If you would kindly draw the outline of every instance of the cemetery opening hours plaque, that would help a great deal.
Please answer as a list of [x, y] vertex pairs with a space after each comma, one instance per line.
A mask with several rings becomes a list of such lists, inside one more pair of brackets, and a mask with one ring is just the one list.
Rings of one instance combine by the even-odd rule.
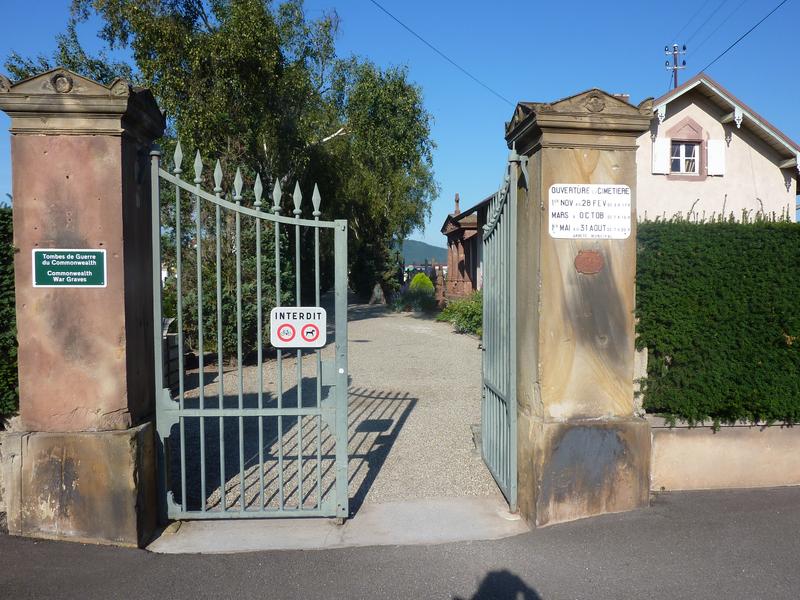
[[559, 184], [551, 185], [549, 192], [549, 230], [551, 237], [567, 239], [627, 239], [631, 232], [631, 191], [629, 186], [613, 184]]
[[32, 253], [33, 265], [33, 287], [80, 287], [99, 288], [106, 287], [106, 249], [34, 249]]

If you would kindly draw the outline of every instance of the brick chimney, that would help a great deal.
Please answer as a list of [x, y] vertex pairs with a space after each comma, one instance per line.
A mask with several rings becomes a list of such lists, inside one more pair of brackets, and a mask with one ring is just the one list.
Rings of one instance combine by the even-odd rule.
[[455, 206], [453, 214], [453, 216], [456, 216], [460, 214], [459, 195], [457, 192], [455, 195]]

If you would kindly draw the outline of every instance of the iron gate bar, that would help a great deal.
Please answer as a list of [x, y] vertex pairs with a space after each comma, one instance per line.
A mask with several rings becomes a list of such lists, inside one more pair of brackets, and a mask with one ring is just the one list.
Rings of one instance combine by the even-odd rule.
[[[222, 289], [221, 282], [222, 278], [221, 269], [221, 209], [220, 204], [215, 204], [215, 255], [216, 263], [215, 267], [216, 281], [217, 317], [217, 322], [222, 323]], [[218, 325], [217, 332], [218, 391], [218, 408], [224, 408], [224, 379], [223, 356], [223, 342], [222, 329]], [[225, 454], [224, 443], [221, 442], [219, 450], [220, 472], [220, 482], [226, 481], [225, 470]], [[220, 440], [224, 440], [224, 419], [220, 416], [218, 431]], [[221, 199], [222, 189], [219, 184], [215, 184], [214, 192], [216, 198]], [[223, 513], [227, 508], [226, 503], [223, 499], [220, 506]], [[180, 238], [176, 238], [176, 248], [181, 245]], [[181, 439], [185, 439], [182, 434]]]
[[[300, 238], [300, 226], [295, 224], [295, 260], [297, 267], [295, 280], [296, 286], [296, 306], [301, 307], [301, 280], [299, 269], [301, 257]], [[299, 415], [297, 431], [298, 439], [298, 455], [297, 459], [298, 463], [298, 493], [299, 503], [302, 507], [303, 498], [302, 489], [302, 483], [303, 479], [302, 472], [302, 415]], [[302, 408], [302, 350], [298, 348], [296, 352], [297, 382], [297, 404], [298, 408]], [[293, 196], [295, 220], [300, 218], [302, 213], [300, 206], [302, 197], [300, 193], [299, 182], [296, 182]]]
[[[319, 250], [319, 228], [314, 228], [315, 265], [315, 305], [320, 307], [320, 273]], [[320, 508], [322, 495], [321, 480], [321, 418], [316, 419], [317, 433], [317, 508]], [[321, 409], [321, 373], [322, 369], [321, 350], [317, 349], [316, 352], [317, 371], [316, 386], [316, 407], [318, 411]], [[315, 184], [312, 196], [313, 216], [315, 222], [319, 223], [321, 198], [317, 185]]]
[[[181, 179], [182, 150], [179, 143], [175, 149], [173, 174], [160, 168], [160, 151], [154, 150], [151, 155], [154, 316], [160, 342], [161, 302], [161, 257], [160, 180], [175, 186], [176, 301], [179, 351], [178, 397], [173, 401], [170, 389], [163, 387], [162, 345], [155, 344], [159, 486], [163, 518], [241, 518], [295, 516], [348, 517], [347, 476], [347, 221], [320, 221], [320, 192], [315, 184], [312, 198], [313, 220], [301, 218], [302, 193], [295, 184], [293, 218], [280, 216], [281, 188], [276, 180], [271, 211], [262, 211], [262, 183], [258, 174], [253, 187], [254, 209], [242, 205], [243, 178], [238, 168], [233, 181], [233, 203], [222, 197], [222, 167], [217, 160], [213, 174], [214, 196], [202, 189], [202, 158], [197, 151], [194, 162], [194, 186]], [[320, 305], [320, 229], [334, 230], [335, 357], [331, 364], [322, 360], [321, 350], [315, 350], [316, 374], [316, 399], [310, 407], [303, 402], [302, 375], [303, 352], [297, 349], [296, 407], [284, 406], [283, 351], [277, 350], [276, 408], [264, 407], [263, 340], [262, 221], [273, 222], [275, 241], [275, 288], [278, 305], [281, 298], [281, 224], [294, 225], [296, 304], [301, 306], [301, 227], [314, 228], [315, 302]], [[193, 201], [197, 297], [198, 394], [196, 408], [187, 408], [185, 378], [182, 262], [183, 256], [182, 190], [188, 192]], [[257, 408], [244, 405], [243, 337], [242, 216], [253, 217], [256, 255]], [[234, 242], [236, 281], [236, 407], [225, 408], [222, 290], [222, 209], [234, 212]], [[206, 393], [203, 294], [203, 234], [210, 235], [202, 226], [202, 200], [214, 206], [213, 220], [216, 300], [217, 407], [209, 406]], [[278, 435], [272, 444], [277, 445], [278, 475], [278, 508], [269, 508], [265, 496], [264, 417], [277, 420]], [[219, 455], [219, 507], [209, 504], [207, 481], [206, 422], [206, 418], [218, 419]], [[195, 420], [199, 433], [200, 473], [200, 509], [189, 506], [187, 475], [187, 437], [193, 435], [188, 429], [186, 419]], [[226, 417], [235, 419], [238, 426], [238, 487], [239, 501], [228, 507], [228, 473], [226, 468], [225, 429]], [[285, 417], [295, 420], [297, 428], [296, 487], [288, 495], [297, 497], [297, 507], [287, 505], [286, 487], [287, 465], [284, 446]], [[258, 423], [258, 494], [248, 502], [247, 492], [251, 487], [253, 452], [245, 459], [245, 418], [255, 418]], [[180, 478], [180, 503], [176, 502], [173, 491], [174, 479], [170, 477], [169, 441], [173, 425], [179, 425]], [[305, 465], [312, 455], [316, 460], [316, 484], [304, 494]], [[322, 490], [323, 460], [332, 457], [336, 475], [332, 486]], [[311, 425], [317, 453], [305, 454], [303, 428]], [[322, 451], [322, 423], [329, 429], [324, 442], [333, 441], [332, 453]], [[310, 507], [306, 501], [316, 487], [316, 500]], [[323, 383], [330, 390], [324, 400], [322, 396]], [[251, 508], [257, 497], [258, 507]]]
[[[258, 403], [259, 409], [263, 409], [263, 323], [262, 290], [261, 235], [261, 219], [255, 219], [256, 235], [256, 264], [257, 306], [257, 349], [258, 371]], [[262, 510], [265, 506], [264, 489], [264, 471], [263, 466], [264, 462], [263, 451], [263, 416], [259, 415], [258, 419], [259, 427], [259, 435], [258, 439], [259, 445], [259, 506]], [[254, 207], [260, 213], [263, 189], [259, 173], [257, 174], [254, 186], [254, 194], [255, 198]]]
[[[276, 303], [281, 303], [280, 258], [280, 237], [278, 221], [274, 221], [274, 235], [276, 275]], [[278, 453], [279, 499], [279, 506], [282, 511], [285, 507], [284, 496], [284, 481], [283, 446], [280, 442]], [[279, 410], [283, 408], [283, 396], [282, 349], [277, 348], [277, 383], [278, 405]], [[282, 194], [278, 181], [276, 180], [273, 192], [273, 199], [274, 201], [273, 214], [279, 218], [281, 210], [280, 201]], [[283, 416], [278, 416], [279, 439], [282, 441], [283, 437]]]

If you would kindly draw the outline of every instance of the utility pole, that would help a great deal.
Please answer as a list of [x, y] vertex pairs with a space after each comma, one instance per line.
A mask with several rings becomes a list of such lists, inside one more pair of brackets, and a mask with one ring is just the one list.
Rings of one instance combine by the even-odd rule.
[[671, 65], [669, 59], [665, 63], [666, 70], [673, 70], [673, 89], [678, 87], [678, 71], [686, 68], [686, 61], [682, 59], [682, 62], [679, 66], [679, 55], [685, 55], [687, 50], [685, 43], [680, 50], [678, 44], [673, 44], [672, 48], [665, 46], [665, 55], [669, 56], [671, 53], [673, 60]]

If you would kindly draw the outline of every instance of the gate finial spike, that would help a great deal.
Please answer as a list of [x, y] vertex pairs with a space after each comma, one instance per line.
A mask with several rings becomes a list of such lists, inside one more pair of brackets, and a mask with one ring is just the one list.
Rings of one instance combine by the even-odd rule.
[[195, 183], [201, 183], [201, 177], [203, 166], [202, 159], [199, 150], [197, 150], [194, 162]]
[[295, 206], [293, 213], [294, 215], [299, 216], [302, 212], [301, 210], [302, 194], [300, 190], [299, 182], [296, 183], [293, 195], [294, 206]]
[[240, 168], [238, 166], [237, 168], [234, 180], [234, 193], [235, 191], [234, 199], [237, 201], [241, 200], [241, 192], [243, 185], [243, 181]]
[[314, 210], [312, 215], [317, 219], [321, 214], [320, 210], [321, 197], [318, 188], [317, 184], [315, 183], [313, 192], [312, 197], [312, 202]]
[[173, 157], [174, 161], [174, 167], [173, 172], [177, 174], [181, 173], [181, 167], [183, 156], [183, 154], [180, 141], [176, 145]]
[[261, 200], [263, 192], [263, 188], [259, 173], [258, 175], [257, 173], [255, 181], [254, 188], [255, 201], [254, 205], [259, 211], [262, 204]]
[[281, 209], [280, 202], [282, 196], [282, 192], [278, 181], [276, 178], [275, 184], [273, 190], [273, 203], [274, 201], [273, 212], [276, 213], [280, 213]]
[[222, 177], [223, 175], [221, 165], [219, 159], [218, 159], [215, 166], [214, 173], [215, 191], [222, 191], [221, 185], [222, 181]]

